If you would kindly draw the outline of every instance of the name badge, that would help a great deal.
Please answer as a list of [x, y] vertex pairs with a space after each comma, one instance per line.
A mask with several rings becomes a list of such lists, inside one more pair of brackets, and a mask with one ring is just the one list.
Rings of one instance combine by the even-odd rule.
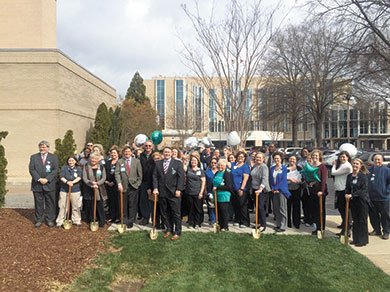
[[125, 172], [126, 172], [125, 168], [123, 167], [121, 167], [120, 172], [124, 173]]
[[102, 175], [102, 173], [100, 169], [97, 170], [97, 175], [100, 176]]
[[371, 181], [374, 181], [375, 179], [375, 177], [373, 175], [371, 178]]
[[77, 176], [77, 172], [76, 173], [75, 171], [74, 176], [76, 179], [78, 175]]
[[358, 183], [357, 182], [357, 179], [356, 178], [351, 182], [354, 184]]
[[51, 165], [49, 164], [47, 165], [46, 166], [46, 171], [44, 172], [49, 173], [51, 172]]
[[237, 169], [237, 166], [234, 166], [233, 169]]
[[174, 175], [176, 173], [175, 169], [172, 168], [172, 174]]
[[201, 171], [199, 169], [196, 173], [196, 175], [200, 176], [201, 175]]

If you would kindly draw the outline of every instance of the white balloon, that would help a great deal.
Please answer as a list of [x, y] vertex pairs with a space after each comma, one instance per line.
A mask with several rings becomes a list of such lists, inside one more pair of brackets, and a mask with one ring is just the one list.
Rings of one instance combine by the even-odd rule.
[[344, 151], [348, 152], [351, 157], [354, 157], [357, 153], [357, 149], [353, 144], [349, 143], [346, 143], [342, 144], [339, 148], [339, 152]]
[[213, 144], [211, 138], [207, 137], [203, 137], [205, 138], [202, 138], [200, 143], [202, 143], [205, 147], [209, 147], [213, 146]]
[[227, 140], [227, 145], [231, 146], [235, 146], [240, 144], [240, 138], [237, 132], [235, 131], [233, 131], [229, 133]]
[[198, 147], [199, 141], [196, 137], [190, 137], [186, 139], [184, 143], [184, 147], [186, 150], [190, 150], [195, 148]]
[[134, 142], [135, 143], [137, 147], [141, 147], [148, 139], [148, 137], [144, 134], [139, 134], [135, 137]]

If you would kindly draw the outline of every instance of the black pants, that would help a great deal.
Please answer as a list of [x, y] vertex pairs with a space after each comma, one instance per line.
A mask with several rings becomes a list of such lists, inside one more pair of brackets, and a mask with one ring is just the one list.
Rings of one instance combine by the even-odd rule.
[[117, 188], [117, 185], [115, 185], [111, 187], [110, 186], [106, 186], [107, 195], [108, 199], [108, 203], [110, 219], [113, 221], [120, 219], [120, 194]]
[[[104, 205], [103, 200], [100, 200], [96, 202], [96, 218], [99, 223], [100, 228], [101, 227], [104, 226], [105, 222], [105, 218]], [[90, 224], [92, 221], [93, 223], [94, 205], [94, 200], [85, 200], [84, 202], [85, 206], [86, 216], [87, 223]]]
[[188, 195], [187, 198], [187, 204], [189, 212], [188, 219], [189, 226], [193, 226], [194, 228], [197, 224], [200, 227], [203, 220], [203, 211], [202, 207], [203, 203], [203, 198], [201, 199], [198, 198], [198, 195]]
[[129, 184], [127, 190], [123, 195], [124, 219], [123, 219], [125, 224], [131, 224], [135, 222], [138, 208], [138, 190], [134, 188], [130, 185]]
[[53, 222], [54, 224], [56, 217], [56, 193], [57, 192], [53, 191], [48, 192], [43, 190], [42, 192], [33, 192], [34, 197], [35, 213], [35, 222], [43, 222], [44, 218], [44, 212], [46, 208], [47, 221], [49, 222]]
[[301, 188], [300, 188], [296, 190], [290, 190], [291, 196], [287, 200], [287, 208], [288, 226], [291, 227], [293, 223], [295, 228], [299, 228], [300, 226], [300, 220], [301, 212], [300, 208], [301, 208], [300, 204], [301, 198]]
[[371, 204], [369, 210], [369, 215], [371, 224], [373, 228], [377, 233], [381, 233], [381, 224], [382, 226], [382, 230], [384, 234], [389, 234], [390, 230], [390, 212], [389, 214], [390, 208], [390, 202], [388, 201], [371, 201]]
[[[162, 218], [160, 210], [160, 205], [158, 200], [156, 203], [156, 215], [155, 217], [156, 221], [155, 225], [157, 229], [160, 229], [163, 225]], [[151, 210], [150, 217], [153, 221], [153, 219], [154, 213], [153, 215], [154, 209], [154, 201], [150, 200], [149, 201], [149, 209]]]
[[181, 196], [181, 214], [182, 218], [186, 216], [189, 216], [189, 203], [188, 194], [187, 196], [186, 192], [183, 192]]
[[[345, 223], [346, 207], [345, 190], [343, 191], [336, 191], [335, 195], [336, 197], [336, 206], [340, 214], [342, 219], [342, 224], [341, 222], [342, 228], [341, 233], [344, 234], [345, 230]], [[348, 233], [351, 226], [350, 227], [351, 222], [351, 212], [349, 212], [348, 217]]]
[[218, 210], [218, 217], [219, 224], [221, 229], [223, 229], [227, 230], [228, 228], [229, 210], [228, 211], [229, 206], [229, 202], [217, 202]]
[[[310, 197], [312, 205], [311, 207], [313, 208], [314, 223], [316, 224], [317, 230], [321, 230], [320, 202], [320, 197], [316, 194], [311, 194]], [[326, 211], [325, 200], [326, 196], [322, 195], [321, 197], [322, 199], [322, 203], [323, 219], [323, 228], [325, 231], [326, 219]]]
[[248, 199], [248, 192], [244, 191], [242, 196], [238, 196], [238, 191], [233, 191], [231, 197], [232, 204], [234, 212], [234, 222], [237, 223], [244, 225], [249, 226], [249, 220]]
[[314, 223], [314, 216], [313, 205], [313, 201], [311, 198], [310, 193], [308, 190], [307, 185], [304, 185], [302, 188], [302, 196], [301, 200], [302, 202], [302, 206], [304, 218], [304, 222], [310, 224]]
[[174, 196], [168, 197], [159, 197], [160, 210], [163, 223], [166, 227], [166, 232], [172, 233], [176, 235], [180, 235], [182, 230], [181, 207], [181, 197], [178, 198]]
[[149, 200], [147, 192], [148, 185], [147, 182], [144, 182], [140, 185], [139, 190], [139, 201], [138, 199], [139, 205], [139, 212], [140, 217], [144, 218], [144, 220], [149, 221], [151, 211], [150, 208]]
[[358, 197], [356, 197], [350, 200], [352, 218], [352, 231], [353, 241], [358, 244], [368, 244], [369, 239], [368, 234], [368, 205], [367, 201]]

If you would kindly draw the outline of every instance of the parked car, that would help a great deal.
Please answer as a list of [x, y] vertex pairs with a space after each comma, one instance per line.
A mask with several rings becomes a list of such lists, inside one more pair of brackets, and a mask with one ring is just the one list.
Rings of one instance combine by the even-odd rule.
[[302, 148], [300, 147], [289, 147], [285, 149], [283, 153], [285, 161], [286, 160], [288, 160], [291, 156], [292, 155], [294, 154], [295, 155], [299, 154]]
[[334, 161], [337, 160], [338, 156], [339, 150], [331, 149], [329, 149], [324, 153], [323, 158], [323, 162], [329, 169], [329, 167], [331, 168]]
[[383, 151], [379, 152], [364, 152], [357, 157], [363, 161], [367, 167], [374, 165], [373, 159], [376, 154], [381, 154], [384, 156], [384, 160], [383, 165], [388, 166], [390, 166], [390, 152], [388, 151]]

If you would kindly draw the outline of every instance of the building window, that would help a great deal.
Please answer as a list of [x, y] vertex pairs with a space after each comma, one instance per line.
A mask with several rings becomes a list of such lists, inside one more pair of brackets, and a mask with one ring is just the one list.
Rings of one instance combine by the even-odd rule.
[[210, 132], [214, 132], [216, 131], [216, 127], [215, 123], [217, 118], [216, 103], [217, 93], [217, 89], [209, 89], [209, 130]]
[[351, 121], [350, 124], [350, 137], [358, 137], [358, 125], [357, 121]]
[[337, 121], [338, 119], [338, 111], [336, 110], [332, 110], [332, 119], [333, 121]]
[[368, 134], [368, 121], [360, 121], [360, 134]]
[[194, 85], [193, 90], [194, 109], [195, 113], [194, 115], [195, 119], [195, 131], [200, 132], [202, 132], [202, 87], [195, 86]]
[[245, 118], [247, 119], [251, 119], [252, 113], [251, 115], [252, 99], [252, 89], [251, 88], [247, 89], [247, 90], [245, 102]]
[[332, 128], [332, 136], [333, 138], [337, 138], [338, 137], [337, 124], [336, 122], [332, 122], [331, 124]]
[[324, 123], [324, 138], [329, 138], [330, 136], [329, 127], [329, 123]]
[[161, 126], [165, 129], [165, 80], [156, 80], [156, 97], [157, 101], [156, 104], [156, 108], [158, 115], [158, 121]]
[[181, 129], [183, 129], [185, 125], [184, 124], [184, 84], [183, 80], [176, 80], [176, 128]]
[[347, 122], [345, 121], [341, 121], [339, 124], [340, 133], [340, 137], [347, 137]]
[[346, 121], [347, 119], [347, 110], [340, 110], [340, 120], [342, 121]]
[[378, 126], [377, 128], [378, 123], [375, 121], [371, 121], [370, 126], [370, 133], [373, 134], [377, 134], [378, 132]]
[[350, 109], [350, 120], [357, 120], [358, 118], [358, 111], [354, 109]]

